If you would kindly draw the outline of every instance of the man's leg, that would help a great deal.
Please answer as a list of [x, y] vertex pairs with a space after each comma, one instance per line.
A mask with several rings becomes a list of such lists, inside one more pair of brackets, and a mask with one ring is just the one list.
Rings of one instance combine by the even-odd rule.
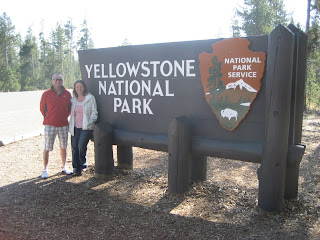
[[55, 137], [55, 129], [51, 126], [46, 125], [45, 128], [45, 147], [43, 153], [43, 159], [44, 169], [41, 176], [44, 180], [45, 179], [48, 177], [48, 170], [47, 170], [49, 158], [49, 151], [52, 151]]
[[46, 170], [48, 165], [49, 157], [49, 151], [45, 150], [43, 152], [43, 156], [44, 170]]
[[43, 152], [43, 159], [44, 169], [42, 173], [41, 178], [45, 179], [48, 178], [48, 173], [47, 169], [49, 156], [49, 151], [45, 150]]
[[71, 172], [66, 165], [67, 150], [68, 136], [68, 126], [64, 126], [66, 127], [59, 127], [58, 130], [58, 134], [60, 145], [60, 153], [62, 164], [62, 172], [66, 173], [67, 174], [72, 174], [72, 170]]
[[62, 164], [62, 168], [64, 168], [66, 164], [66, 159], [67, 153], [66, 149], [62, 148], [60, 148], [60, 153]]

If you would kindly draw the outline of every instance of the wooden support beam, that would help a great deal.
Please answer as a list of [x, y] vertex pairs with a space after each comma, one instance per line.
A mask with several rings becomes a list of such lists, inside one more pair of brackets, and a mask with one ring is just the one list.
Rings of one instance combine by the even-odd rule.
[[108, 124], [97, 124], [94, 129], [94, 138], [95, 160], [95, 177], [97, 178], [101, 178], [106, 179], [112, 177], [114, 174], [114, 164], [112, 144], [112, 129], [110, 125]]
[[118, 145], [117, 148], [117, 154], [118, 168], [120, 169], [133, 170], [133, 155], [132, 146], [126, 146]]
[[168, 170], [168, 191], [171, 193], [185, 193], [189, 189], [190, 177], [191, 146], [191, 132], [189, 127], [186, 123], [184, 118], [176, 118], [171, 121], [168, 132], [169, 145], [168, 146], [169, 163]]
[[259, 187], [258, 206], [267, 211], [279, 211], [282, 209], [284, 197], [285, 179], [287, 162], [288, 140], [290, 117], [291, 89], [292, 75], [292, 68], [294, 44], [294, 35], [290, 30], [280, 24], [269, 36], [268, 43], [266, 82], [266, 113], [265, 136], [263, 153], [261, 166], [258, 172], [259, 182]]
[[[289, 137], [288, 141], [290, 145], [294, 146], [297, 144], [301, 144], [302, 133], [303, 115], [305, 99], [305, 88], [306, 70], [307, 48], [307, 38], [306, 34], [292, 25], [287, 26], [295, 35], [294, 55], [293, 64], [292, 88], [291, 105], [290, 126], [289, 133]], [[299, 165], [303, 155], [303, 153], [299, 157], [299, 161], [295, 161], [296, 164], [290, 164], [291, 159], [289, 158], [290, 154], [288, 154], [288, 162], [286, 171], [285, 192], [285, 198], [289, 199], [292, 198], [296, 198], [298, 195]], [[292, 148], [289, 148], [289, 153], [292, 152]]]
[[286, 177], [285, 180], [285, 198], [289, 199], [292, 198], [296, 198], [298, 194], [298, 189], [299, 169], [300, 163], [304, 154], [306, 146], [302, 145], [291, 145], [289, 147], [287, 159]]
[[207, 180], [207, 156], [201, 155], [192, 154], [191, 165], [191, 169], [190, 178], [192, 182], [199, 181], [203, 181]]

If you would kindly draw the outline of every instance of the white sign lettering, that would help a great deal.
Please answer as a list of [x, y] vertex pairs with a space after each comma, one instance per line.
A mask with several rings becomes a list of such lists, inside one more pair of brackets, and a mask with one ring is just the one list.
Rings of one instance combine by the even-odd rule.
[[141, 62], [135, 63], [137, 64], [127, 62], [125, 63], [119, 63], [115, 65], [111, 63], [107, 66], [104, 64], [97, 64], [85, 65], [85, 70], [86, 68], [88, 78], [121, 78], [127, 75], [130, 77], [160, 77], [158, 76], [167, 77], [176, 77], [180, 76], [185, 77], [195, 77], [194, 68], [195, 60], [182, 60], [179, 62], [175, 60], [173, 62], [166, 60], [161, 62], [159, 61], [154, 61], [146, 62], [148, 61]]
[[[99, 95], [104, 95], [113, 96], [113, 112], [136, 114], [154, 114], [151, 109], [152, 97], [173, 97], [176, 95], [170, 89], [170, 81], [174, 81], [174, 78], [189, 77], [195, 77], [195, 60], [176, 60], [172, 61], [168, 60], [160, 61], [155, 60], [153, 61], [146, 61], [133, 63], [129, 62], [101, 64], [97, 63], [84, 66], [89, 79], [99, 79], [98, 84]], [[163, 78], [168, 78], [164, 80]]]

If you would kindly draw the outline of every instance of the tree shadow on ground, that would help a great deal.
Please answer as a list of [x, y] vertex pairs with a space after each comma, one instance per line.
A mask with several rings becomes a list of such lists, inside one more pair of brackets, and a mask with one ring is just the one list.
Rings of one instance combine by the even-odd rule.
[[[117, 171], [115, 176], [107, 181], [94, 178], [92, 172], [87, 174], [86, 178], [61, 175], [57, 174], [45, 180], [34, 178], [14, 183], [0, 188], [0, 236], [9, 239], [149, 239], [293, 239], [309, 239], [308, 229], [312, 226], [314, 220], [301, 224], [293, 223], [300, 220], [299, 216], [305, 217], [304, 212], [306, 202], [300, 201], [290, 204], [296, 208], [292, 209], [286, 208], [279, 214], [266, 213], [256, 207], [256, 189], [249, 189], [241, 187], [227, 187], [221, 188], [214, 183], [209, 181], [193, 183], [188, 193], [181, 195], [168, 194], [166, 186], [165, 174], [151, 175], [140, 170], [138, 171]], [[155, 188], [159, 190], [145, 195], [143, 193]]]

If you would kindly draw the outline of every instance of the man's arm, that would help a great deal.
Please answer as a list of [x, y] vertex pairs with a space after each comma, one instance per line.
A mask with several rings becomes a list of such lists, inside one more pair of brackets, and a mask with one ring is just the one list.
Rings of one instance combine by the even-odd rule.
[[42, 94], [42, 96], [40, 102], [40, 110], [43, 116], [45, 117], [46, 113], [46, 97], [44, 95], [46, 94]]

